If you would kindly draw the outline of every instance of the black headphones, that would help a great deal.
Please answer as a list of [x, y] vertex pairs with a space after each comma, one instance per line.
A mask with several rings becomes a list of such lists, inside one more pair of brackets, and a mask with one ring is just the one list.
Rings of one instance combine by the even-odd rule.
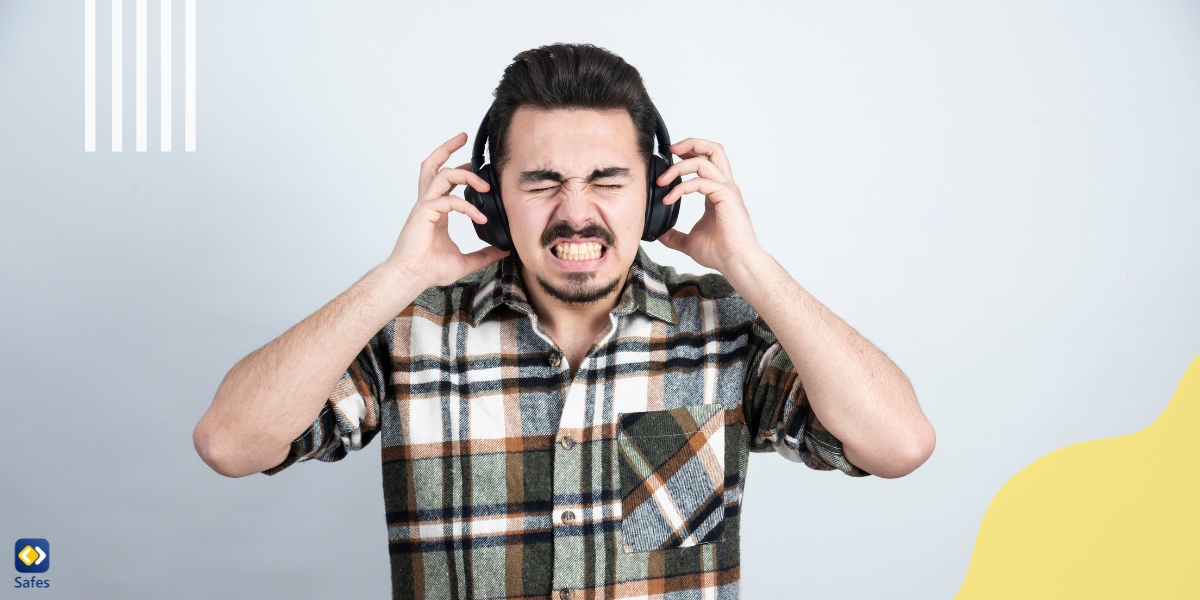
[[[472, 171], [489, 184], [489, 192], [480, 192], [466, 185], [465, 199], [470, 202], [486, 216], [487, 222], [482, 225], [474, 223], [475, 230], [481, 240], [502, 250], [514, 250], [506, 213], [502, 202], [499, 183], [496, 179], [490, 164], [484, 164], [484, 149], [488, 136], [489, 112], [482, 120], [474, 144], [471, 163]], [[665, 123], [655, 107], [656, 135], [659, 155], [652, 155], [647, 173], [648, 177], [647, 185], [648, 195], [642, 241], [653, 241], [673, 227], [677, 220], [681, 199], [668, 206], [661, 202], [675, 186], [683, 181], [679, 176], [664, 186], [657, 185], [656, 180], [672, 165], [672, 155], [668, 149], [671, 144]]]

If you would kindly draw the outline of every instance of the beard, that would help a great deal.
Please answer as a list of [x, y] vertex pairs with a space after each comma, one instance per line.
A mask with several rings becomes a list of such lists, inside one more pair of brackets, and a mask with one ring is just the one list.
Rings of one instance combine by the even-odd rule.
[[586, 305], [596, 303], [612, 294], [616, 289], [621, 280], [619, 276], [606, 284], [595, 283], [595, 276], [591, 273], [568, 273], [566, 277], [568, 284], [562, 287], [556, 286], [547, 281], [540, 276], [536, 276], [536, 280], [541, 288], [547, 295], [568, 305]]

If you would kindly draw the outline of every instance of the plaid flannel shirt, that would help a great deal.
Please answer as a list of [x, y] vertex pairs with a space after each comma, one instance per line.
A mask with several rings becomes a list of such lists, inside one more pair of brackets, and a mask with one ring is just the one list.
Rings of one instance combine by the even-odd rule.
[[789, 360], [769, 328], [720, 275], [690, 276], [655, 265], [640, 248], [626, 285], [604, 331], [574, 374], [528, 302], [512, 255], [449, 286], [428, 289], [372, 339], [351, 364], [310, 429], [293, 442], [291, 453], [269, 476], [303, 460], [337, 461], [381, 434], [383, 482], [393, 593], [395, 599], [734, 599], [739, 597], [739, 512], [750, 451], [774, 451], [815, 469], [867, 475], [845, 459], [841, 443], [818, 422]]

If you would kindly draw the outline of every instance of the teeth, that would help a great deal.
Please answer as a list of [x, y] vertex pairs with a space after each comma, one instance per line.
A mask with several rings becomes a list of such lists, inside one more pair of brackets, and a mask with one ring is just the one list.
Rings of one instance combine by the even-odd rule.
[[593, 242], [579, 244], [571, 243], [560, 244], [553, 247], [553, 251], [557, 257], [566, 260], [590, 260], [599, 258], [602, 253], [602, 244]]

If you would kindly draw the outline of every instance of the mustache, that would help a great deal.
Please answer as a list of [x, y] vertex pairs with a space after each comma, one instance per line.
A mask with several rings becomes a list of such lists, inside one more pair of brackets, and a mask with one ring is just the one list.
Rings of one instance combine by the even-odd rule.
[[552, 242], [559, 238], [570, 238], [576, 235], [585, 238], [598, 238], [607, 246], [611, 247], [616, 242], [613, 234], [607, 229], [592, 221], [587, 222], [581, 229], [577, 230], [565, 221], [558, 221], [545, 229], [540, 240], [542, 247], [549, 247]]

